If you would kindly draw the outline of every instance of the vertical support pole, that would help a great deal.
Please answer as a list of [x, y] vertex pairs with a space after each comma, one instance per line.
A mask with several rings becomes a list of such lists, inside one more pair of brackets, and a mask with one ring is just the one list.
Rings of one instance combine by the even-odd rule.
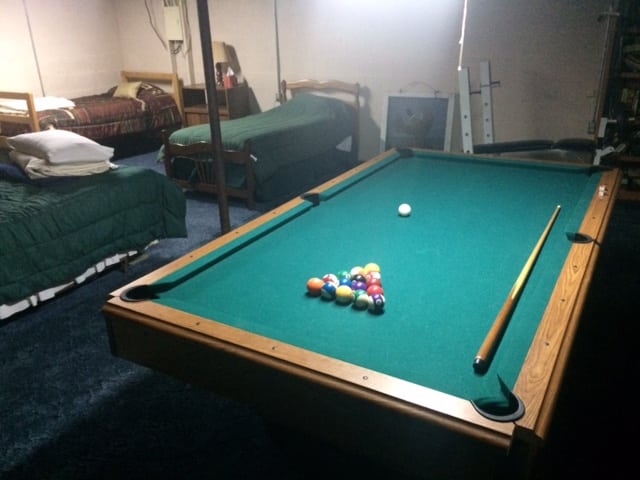
[[484, 139], [484, 144], [490, 144], [494, 142], [493, 114], [492, 113], [492, 82], [489, 61], [482, 61], [480, 64], [480, 71], [481, 93], [483, 113]]
[[462, 136], [463, 151], [466, 153], [473, 153], [473, 139], [471, 121], [470, 93], [469, 70], [467, 67], [461, 67], [458, 71], [458, 77], [460, 97], [460, 113]]
[[217, 197], [222, 235], [228, 233], [230, 229], [230, 214], [228, 204], [223, 153], [220, 129], [220, 125], [215, 78], [215, 70], [213, 54], [212, 38], [207, 0], [198, 0], [197, 5], [204, 69], [209, 118], [210, 133], [212, 142], [214, 146], [214, 165], [216, 180]]

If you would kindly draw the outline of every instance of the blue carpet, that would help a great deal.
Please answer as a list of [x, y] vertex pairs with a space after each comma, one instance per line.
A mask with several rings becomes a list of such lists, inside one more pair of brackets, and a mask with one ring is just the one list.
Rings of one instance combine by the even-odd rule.
[[[109, 292], [216, 237], [220, 230], [216, 203], [210, 196], [188, 194], [188, 239], [162, 240], [125, 272], [115, 268], [54, 300], [17, 316], [0, 326], [0, 479], [216, 479], [401, 478], [361, 459], [355, 458], [308, 438], [285, 442], [249, 407], [196, 388], [111, 355], [101, 309]], [[632, 204], [619, 204], [616, 208], [581, 326], [582, 341], [577, 347], [554, 422], [552, 434], [536, 478], [616, 478], [613, 472], [626, 463], [634, 469], [630, 448], [622, 439], [637, 434], [638, 420], [632, 409], [626, 418], [617, 409], [627, 401], [626, 387], [637, 373], [638, 327], [638, 296], [640, 288], [640, 207]], [[231, 204], [231, 217], [234, 228], [257, 215], [241, 203]], [[124, 159], [122, 163], [160, 167], [154, 162], [155, 153]]]
[[[186, 193], [188, 238], [162, 240], [129, 266], [126, 272], [116, 268], [97, 277], [55, 299], [11, 318], [0, 327], [0, 479], [153, 479], [327, 478], [334, 467], [347, 472], [356, 460], [317, 444], [308, 452], [318, 452], [319, 462], [289, 452], [251, 408], [214, 395], [111, 355], [104, 321], [101, 311], [108, 293], [219, 236], [220, 228], [217, 203], [211, 195]], [[237, 228], [261, 212], [248, 210], [243, 202], [230, 201], [231, 228]], [[162, 166], [155, 162], [155, 152], [117, 161], [122, 164], [144, 166], [163, 172]]]

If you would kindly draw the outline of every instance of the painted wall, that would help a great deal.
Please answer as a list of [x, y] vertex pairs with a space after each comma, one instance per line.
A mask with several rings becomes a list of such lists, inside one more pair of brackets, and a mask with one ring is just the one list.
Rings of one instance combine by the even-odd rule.
[[[293, 80], [301, 78], [334, 78], [358, 82], [363, 86], [362, 159], [378, 152], [382, 106], [386, 93], [409, 92], [458, 92], [457, 74], [464, 0], [209, 0], [209, 8], [213, 37], [235, 47], [244, 76], [255, 95], [255, 110], [275, 107], [278, 77], [274, 9], [276, 5], [280, 52], [281, 78]], [[610, 0], [469, 0], [462, 65], [470, 69], [472, 90], [479, 90], [479, 62], [490, 60], [492, 79], [500, 83], [493, 90], [494, 141], [541, 138], [588, 137], [598, 85], [606, 24], [597, 21], [598, 14], [608, 8]], [[0, 78], [0, 89], [24, 89], [39, 92], [38, 65], [46, 94], [69, 97], [102, 91], [117, 82], [119, 70], [177, 71], [186, 84], [204, 80], [195, 0], [188, 0], [184, 24], [190, 27], [179, 52], [171, 54], [166, 43], [162, 0], [0, 0], [0, 16], [5, 19], [0, 36], [0, 62], [13, 66], [8, 75], [5, 67]], [[471, 96], [475, 143], [482, 143], [482, 111], [479, 94]], [[39, 65], [34, 60], [29, 34], [29, 22]], [[459, 132], [454, 139], [454, 148], [460, 149]]]
[[106, 0], [0, 0], [0, 16], [2, 23], [0, 30], [0, 61], [3, 67], [0, 77], [0, 89], [30, 91], [38, 95], [49, 95], [71, 97], [102, 92], [117, 82], [122, 63], [117, 17], [112, 1]]

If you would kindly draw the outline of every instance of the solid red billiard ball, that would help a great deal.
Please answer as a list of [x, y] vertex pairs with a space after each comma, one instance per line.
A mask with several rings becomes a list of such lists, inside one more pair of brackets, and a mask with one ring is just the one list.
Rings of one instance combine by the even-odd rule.
[[376, 294], [384, 295], [384, 291], [381, 285], [369, 285], [366, 291], [368, 295], [372, 296]]
[[366, 281], [367, 286], [379, 285], [380, 286], [382, 285], [381, 278], [367, 277], [367, 283]]
[[367, 281], [368, 282], [373, 279], [377, 279], [381, 280], [381, 273], [379, 272], [373, 271], [366, 274], [368, 275], [364, 276], [366, 277]]

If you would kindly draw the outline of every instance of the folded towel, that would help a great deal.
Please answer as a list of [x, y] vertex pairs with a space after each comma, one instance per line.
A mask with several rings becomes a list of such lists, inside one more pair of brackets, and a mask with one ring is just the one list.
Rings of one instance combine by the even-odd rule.
[[83, 163], [79, 162], [62, 164], [53, 164], [44, 159], [14, 150], [9, 153], [11, 161], [21, 168], [30, 179], [37, 179], [51, 177], [83, 176], [102, 173], [117, 167], [107, 160], [102, 162], [89, 162]]

